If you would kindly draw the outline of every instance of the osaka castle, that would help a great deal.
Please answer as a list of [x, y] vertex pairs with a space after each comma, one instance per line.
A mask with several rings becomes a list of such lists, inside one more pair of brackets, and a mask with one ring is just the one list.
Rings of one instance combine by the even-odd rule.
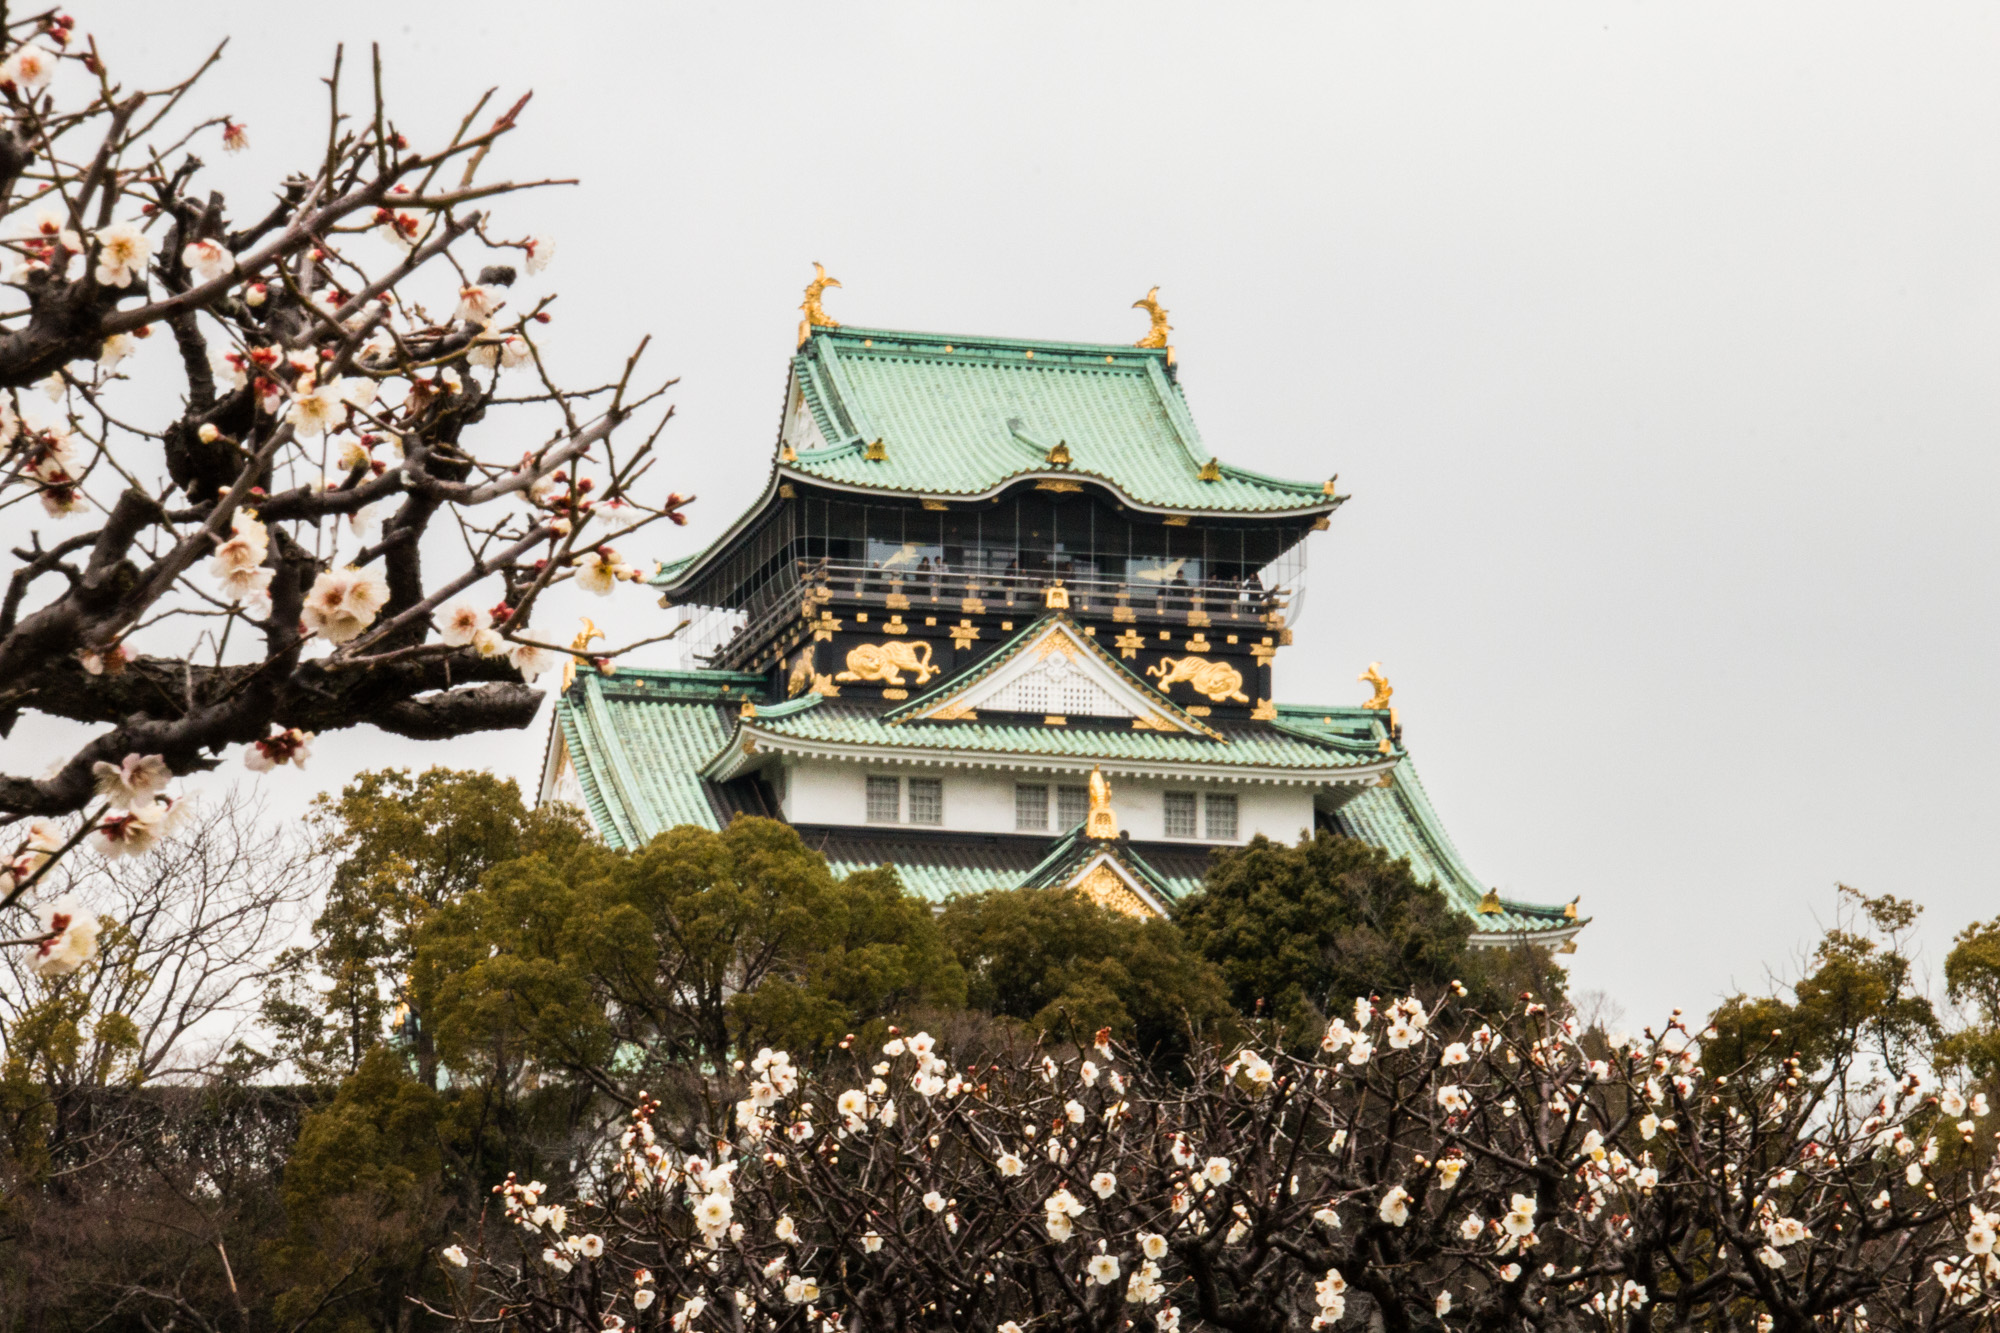
[[1380, 672], [1371, 667], [1372, 697], [1343, 674], [1294, 703], [1274, 697], [1273, 662], [1290, 645], [1305, 591], [1307, 548], [1344, 502], [1331, 481], [1286, 481], [1233, 465], [1209, 450], [1186, 403], [1163, 310], [1146, 297], [1153, 329], [1134, 346], [842, 327], [823, 312], [824, 272], [809, 289], [761, 496], [709, 548], [662, 565], [651, 577], [665, 614], [681, 619], [690, 670], [579, 667], [557, 702], [540, 794], [582, 806], [610, 845], [632, 848], [679, 824], [718, 829], [740, 814], [786, 821], [838, 874], [893, 865], [908, 890], [933, 900], [991, 889], [1072, 887], [1127, 914], [1167, 914], [1200, 884], [1213, 852], [1262, 835], [1288, 844], [1323, 828], [1402, 857], [1473, 921], [1476, 942], [1573, 947], [1576, 907], [1513, 901], [1481, 883], [1457, 852], [1422, 787]]

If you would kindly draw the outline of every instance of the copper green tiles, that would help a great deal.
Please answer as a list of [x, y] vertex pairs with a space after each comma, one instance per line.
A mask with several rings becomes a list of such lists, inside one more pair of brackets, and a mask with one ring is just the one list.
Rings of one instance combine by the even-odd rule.
[[[942, 497], [984, 495], [1025, 474], [1062, 473], [1102, 481], [1137, 505], [1172, 511], [1299, 514], [1330, 510], [1336, 503], [1318, 481], [1285, 481], [1233, 466], [1223, 457], [1216, 481], [1200, 479], [1212, 453], [1192, 420], [1179, 385], [1169, 374], [1164, 348], [990, 339], [845, 327], [817, 330], [793, 361], [795, 376], [826, 447], [800, 453], [786, 471], [850, 488]], [[1052, 469], [1048, 454], [1060, 443], [1072, 460], [1062, 469]], [[880, 459], [870, 460], [868, 446], [880, 440]]]

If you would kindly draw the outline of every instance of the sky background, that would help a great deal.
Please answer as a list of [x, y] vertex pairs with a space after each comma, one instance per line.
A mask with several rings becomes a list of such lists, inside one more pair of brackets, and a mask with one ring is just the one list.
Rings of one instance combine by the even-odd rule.
[[[419, 146], [437, 142], [487, 86], [536, 98], [485, 176], [579, 176], [582, 185], [502, 205], [499, 230], [557, 238], [555, 352], [576, 378], [607, 370], [649, 331], [655, 370], [681, 376], [661, 485], [700, 496], [688, 529], [651, 531], [631, 555], [668, 559], [701, 546], [758, 495], [769, 468], [801, 289], [817, 259], [846, 284], [826, 304], [845, 323], [941, 331], [1129, 342], [1146, 329], [1131, 300], [1160, 284], [1191, 409], [1222, 459], [1277, 475], [1339, 478], [1353, 499], [1311, 544], [1311, 605], [1277, 673], [1284, 701], [1360, 702], [1362, 666], [1383, 661], [1425, 782], [1471, 866], [1510, 897], [1584, 901], [1576, 985], [1609, 991], [1634, 1026], [1788, 972], [1834, 911], [1836, 881], [1922, 900], [1934, 970], [1958, 926], [2000, 912], [1992, 852], [2000, 707], [1996, 702], [1996, 355], [2000, 355], [2000, 8], [1967, 4], [865, 5], [238, 4], [112, 0], [75, 10], [126, 82], [165, 82], [226, 33], [230, 49], [195, 104], [248, 122], [253, 150], [218, 164], [240, 215], [323, 139], [324, 73], [336, 43], [381, 42], [395, 118]], [[534, 730], [424, 745], [362, 729], [323, 738], [311, 770], [268, 779], [281, 806], [382, 763], [484, 765], [533, 783], [546, 739], [546, 710]], [[635, 589], [605, 621], [618, 639], [659, 630], [663, 614]], [[25, 730], [0, 752], [10, 771], [38, 771]]]

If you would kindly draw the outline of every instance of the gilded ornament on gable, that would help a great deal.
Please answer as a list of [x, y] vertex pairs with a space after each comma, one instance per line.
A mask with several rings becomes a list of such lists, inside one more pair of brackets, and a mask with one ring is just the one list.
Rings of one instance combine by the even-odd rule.
[[846, 669], [836, 674], [835, 679], [841, 681], [878, 681], [891, 685], [904, 685], [903, 671], [909, 671], [917, 677], [916, 683], [922, 685], [941, 670], [932, 665], [930, 643], [920, 641], [859, 645], [846, 654]]
[[1045, 607], [1052, 609], [1068, 609], [1070, 605], [1069, 593], [1064, 587], [1061, 580], [1057, 580], [1044, 590]]
[[1078, 890], [1097, 905], [1122, 914], [1143, 919], [1154, 915], [1142, 899], [1107, 865], [1101, 862], [1069, 886]]
[[885, 442], [881, 437], [865, 445], [863, 457], [865, 461], [877, 462], [886, 461], [888, 456]]
[[1144, 647], [1146, 642], [1144, 636], [1135, 631], [1129, 630], [1117, 636], [1113, 643], [1119, 648], [1121, 658], [1129, 659], [1135, 657], [1138, 650]]
[[1196, 656], [1178, 658], [1162, 657], [1159, 663], [1146, 671], [1146, 676], [1157, 678], [1159, 690], [1168, 693], [1172, 685], [1185, 681], [1197, 692], [1216, 702], [1249, 702], [1248, 697], [1241, 692], [1243, 677], [1238, 670], [1226, 662], [1212, 661]]
[[1036, 647], [1036, 660], [1043, 661], [1053, 655], [1059, 655], [1071, 661], [1077, 661], [1078, 651], [1067, 635], [1053, 629], [1040, 640]]
[[1371, 662], [1368, 667], [1357, 679], [1372, 684], [1375, 693], [1362, 707], [1366, 709], [1377, 710], [1387, 708], [1394, 691], [1382, 670], [1380, 662]]
[[1222, 477], [1218, 459], [1211, 457], [1202, 465], [1197, 475], [1199, 481], [1211, 483], [1220, 481]]
[[1118, 832], [1117, 818], [1111, 804], [1111, 786], [1099, 768], [1094, 766], [1089, 776], [1087, 789], [1089, 804], [1085, 827], [1086, 836], [1095, 839], [1104, 840], [1117, 838]]
[[1149, 713], [1143, 716], [1133, 718], [1131, 725], [1133, 730], [1143, 730], [1169, 732], [1179, 732], [1183, 729], [1180, 725], [1157, 713]]
[[1072, 463], [1072, 455], [1065, 441], [1060, 441], [1049, 450], [1047, 456], [1047, 461], [1051, 466], [1066, 467]]
[[951, 702], [925, 715], [927, 719], [940, 721], [977, 720], [977, 710], [960, 699]]
[[968, 620], [963, 620], [959, 625], [951, 627], [949, 632], [955, 648], [962, 650], [968, 648], [980, 637], [978, 628]]

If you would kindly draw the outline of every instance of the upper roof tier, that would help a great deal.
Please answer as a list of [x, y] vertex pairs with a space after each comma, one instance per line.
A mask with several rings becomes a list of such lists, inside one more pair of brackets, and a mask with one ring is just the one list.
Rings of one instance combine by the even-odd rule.
[[931, 498], [983, 498], [1021, 480], [1069, 478], [1099, 482], [1133, 508], [1153, 512], [1264, 515], [1317, 515], [1338, 507], [1330, 482], [1280, 480], [1215, 459], [1201, 438], [1172, 371], [1170, 349], [906, 332], [842, 326], [814, 328], [793, 359], [779, 475], [846, 489]]

